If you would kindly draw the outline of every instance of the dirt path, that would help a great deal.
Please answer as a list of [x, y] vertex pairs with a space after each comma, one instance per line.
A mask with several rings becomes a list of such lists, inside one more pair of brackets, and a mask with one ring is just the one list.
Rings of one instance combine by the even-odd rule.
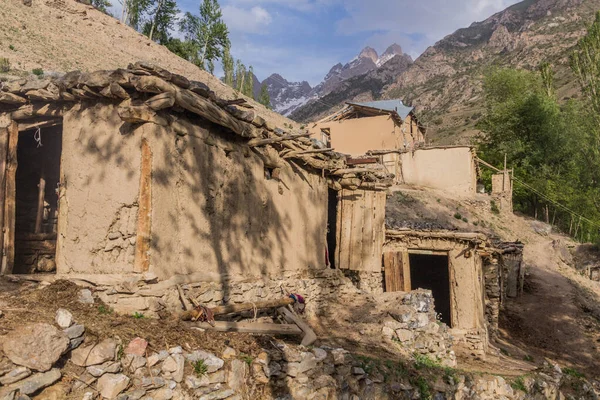
[[570, 271], [560, 269], [550, 242], [541, 242], [530, 245], [525, 256], [529, 274], [523, 296], [517, 299], [509, 300], [500, 322], [501, 334], [502, 339], [519, 347], [534, 359], [536, 363], [543, 362], [544, 356], [563, 365], [567, 365], [585, 373], [590, 377], [598, 377], [600, 373], [600, 322], [591, 315], [583, 310], [578, 298], [583, 288], [569, 278]]

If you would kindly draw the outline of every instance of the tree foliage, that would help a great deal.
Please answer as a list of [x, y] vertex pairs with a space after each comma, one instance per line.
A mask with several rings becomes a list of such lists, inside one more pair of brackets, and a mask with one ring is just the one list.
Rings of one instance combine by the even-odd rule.
[[152, 0], [122, 0], [122, 9], [121, 22], [125, 23], [131, 27], [139, 31], [142, 25], [145, 15], [148, 11], [152, 4]]
[[190, 47], [194, 46], [194, 51], [188, 60], [203, 69], [207, 70], [211, 73], [214, 73], [215, 62], [223, 57], [224, 50], [230, 47], [229, 34], [228, 29], [222, 18], [222, 13], [217, 0], [203, 0], [200, 6], [199, 15], [197, 16], [187, 12], [180, 23], [180, 30], [184, 35], [185, 41], [190, 43]]
[[112, 2], [111, 4], [109, 0], [92, 0], [91, 3], [95, 8], [107, 14], [108, 14], [108, 8], [112, 7]]
[[268, 90], [267, 85], [263, 83], [261, 87], [261, 91], [259, 96], [258, 101], [268, 109], [272, 109], [270, 97]]
[[[514, 176], [535, 188], [543, 197], [528, 189], [516, 184], [514, 188], [514, 201], [515, 209], [534, 216], [544, 216], [565, 231], [574, 233], [573, 219], [570, 213], [553, 203], [559, 203], [580, 214], [600, 223], [600, 192], [598, 185], [600, 159], [590, 145], [590, 130], [597, 130], [593, 115], [585, 104], [572, 100], [564, 105], [559, 105], [554, 95], [554, 88], [549, 86], [552, 74], [549, 65], [540, 69], [540, 73], [518, 70], [504, 69], [494, 70], [487, 75], [484, 82], [486, 112], [479, 125], [483, 133], [479, 144], [480, 156], [498, 167], [502, 166], [506, 155], [509, 167], [514, 169]], [[598, 230], [590, 223], [577, 230], [587, 238], [598, 237]]]
[[222, 60], [222, 62], [224, 73], [224, 83], [232, 87], [234, 86], [235, 78], [234, 64], [234, 60], [230, 52], [229, 46], [224, 49]]
[[170, 39], [170, 31], [174, 29], [179, 11], [175, 0], [158, 0], [153, 5], [148, 13], [149, 18], [144, 24], [142, 32], [151, 40], [153, 40], [161, 44], [166, 45]]

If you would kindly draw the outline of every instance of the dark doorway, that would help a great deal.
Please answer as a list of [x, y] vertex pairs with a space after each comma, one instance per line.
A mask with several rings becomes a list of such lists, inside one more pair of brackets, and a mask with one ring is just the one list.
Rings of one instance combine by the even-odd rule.
[[448, 256], [444, 255], [409, 254], [411, 283], [412, 291], [420, 288], [431, 290], [435, 301], [435, 310], [440, 316], [440, 320], [451, 327], [450, 283]]
[[326, 257], [330, 268], [336, 268], [336, 262], [335, 257], [337, 245], [337, 219], [338, 197], [338, 193], [336, 190], [330, 189], [328, 191], [328, 210], [327, 233], [327, 252]]
[[62, 146], [62, 125], [52, 127], [28, 130], [19, 133], [17, 152], [16, 194], [15, 252], [14, 273], [30, 273], [55, 272], [56, 268], [55, 260], [58, 214], [58, 187], [60, 180], [60, 165]]

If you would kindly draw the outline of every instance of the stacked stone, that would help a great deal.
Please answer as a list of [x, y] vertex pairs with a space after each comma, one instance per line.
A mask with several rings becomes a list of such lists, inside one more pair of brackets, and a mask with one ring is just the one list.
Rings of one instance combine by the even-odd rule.
[[388, 317], [384, 320], [382, 331], [383, 336], [390, 342], [399, 344], [400, 349], [405, 349], [409, 356], [415, 352], [429, 356], [446, 366], [452, 367], [456, 366], [456, 357], [452, 347], [452, 339], [449, 334], [448, 327], [437, 319], [434, 307], [434, 300], [431, 291], [420, 290], [403, 295], [395, 312], [390, 312]]

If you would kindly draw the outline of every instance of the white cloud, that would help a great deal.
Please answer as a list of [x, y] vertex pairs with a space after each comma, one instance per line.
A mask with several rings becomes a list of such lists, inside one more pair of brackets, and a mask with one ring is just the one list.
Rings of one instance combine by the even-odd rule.
[[[370, 32], [379, 32], [373, 36], [365, 37], [366, 41], [386, 39], [388, 44], [396, 41], [404, 47], [408, 53], [420, 53], [428, 46], [459, 28], [469, 26], [472, 22], [482, 20], [518, 1], [519, 0], [423, 0], [419, 1], [407, 0], [371, 0], [367, 2], [363, 0], [343, 0], [343, 7], [348, 15], [337, 22], [337, 32], [341, 35], [351, 35]], [[373, 46], [379, 47], [378, 43], [372, 43]]]
[[266, 33], [268, 25], [272, 22], [272, 18], [269, 12], [265, 9], [259, 6], [255, 6], [249, 9], [228, 5], [222, 8], [223, 18], [227, 25], [230, 31], [234, 32], [249, 33]]

